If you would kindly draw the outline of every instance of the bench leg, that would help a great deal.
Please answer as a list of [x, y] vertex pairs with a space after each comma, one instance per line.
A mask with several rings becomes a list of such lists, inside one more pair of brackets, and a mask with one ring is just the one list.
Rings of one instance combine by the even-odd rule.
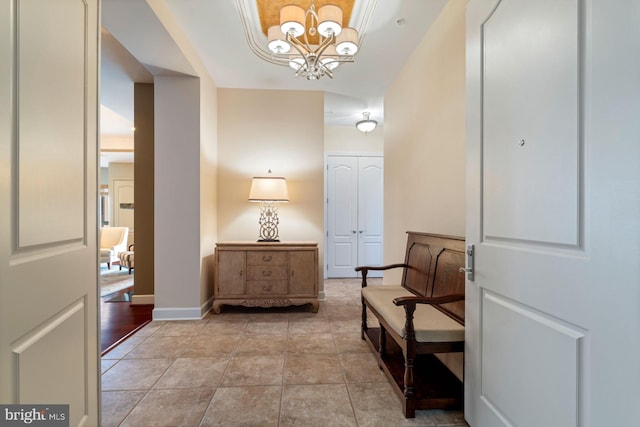
[[364, 301], [364, 297], [361, 296], [362, 311], [361, 330], [361, 339], [365, 341], [365, 334], [368, 328], [367, 326], [367, 322], [366, 305]]
[[414, 325], [413, 324], [413, 320], [415, 309], [415, 304], [408, 304], [404, 306], [406, 319], [405, 328], [405, 348], [403, 352], [405, 365], [404, 380], [404, 396], [405, 400], [403, 409], [405, 417], [410, 418], [415, 418], [415, 399], [414, 376], [413, 367], [414, 369], [415, 350], [416, 346]]

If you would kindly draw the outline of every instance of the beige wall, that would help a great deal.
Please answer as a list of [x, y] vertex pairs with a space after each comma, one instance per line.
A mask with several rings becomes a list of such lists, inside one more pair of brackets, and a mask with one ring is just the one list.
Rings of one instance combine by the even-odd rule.
[[383, 127], [378, 127], [372, 132], [365, 134], [359, 131], [355, 126], [325, 126], [324, 145], [324, 149], [327, 154], [340, 153], [366, 154], [373, 153], [383, 153]]
[[279, 234], [282, 241], [315, 241], [319, 243], [320, 267], [323, 263], [323, 249], [324, 127], [323, 123], [324, 115], [323, 96], [322, 92], [218, 89], [218, 237], [220, 241], [244, 240], [257, 241], [259, 212], [257, 204], [248, 202], [248, 198], [252, 176], [265, 176], [270, 168], [274, 175], [287, 177], [290, 203], [280, 203], [280, 219]]
[[[465, 232], [465, 18], [466, 0], [450, 0], [436, 21], [385, 95], [385, 143], [384, 147], [385, 165], [385, 226], [384, 263], [401, 262], [405, 250], [407, 230], [462, 236]], [[457, 377], [462, 378], [463, 360], [460, 353], [439, 355]], [[399, 283], [401, 271], [389, 274], [385, 271], [384, 284]]]
[[[405, 231], [420, 231], [451, 235], [464, 236], [465, 190], [465, 16], [466, 0], [450, 0], [436, 21], [385, 95], [385, 142], [384, 146], [385, 166], [385, 241], [384, 258], [386, 263], [402, 261], [406, 243]], [[385, 283], [400, 281], [400, 272], [385, 274]]]

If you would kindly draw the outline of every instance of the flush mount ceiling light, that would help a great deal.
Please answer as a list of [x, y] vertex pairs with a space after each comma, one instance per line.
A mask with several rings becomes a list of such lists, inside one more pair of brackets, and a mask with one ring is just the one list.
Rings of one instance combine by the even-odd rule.
[[370, 119], [370, 113], [368, 112], [363, 112], [363, 120], [358, 121], [355, 126], [362, 132], [366, 134], [372, 131], [376, 128], [377, 124], [377, 121]]
[[[317, 80], [324, 76], [333, 77], [333, 72], [342, 62], [353, 62], [364, 37], [364, 30], [377, 0], [361, 1], [362, 5], [356, 14], [359, 19], [350, 19], [360, 23], [360, 31], [350, 27], [343, 27], [343, 18], [352, 14], [353, 0], [337, 2], [350, 7], [344, 14], [342, 8], [333, 4], [325, 4], [316, 9], [315, 0], [310, 1], [306, 10], [298, 4], [287, 4], [279, 10], [279, 21], [271, 21], [262, 15], [273, 15], [269, 2], [253, 1], [261, 9], [258, 13], [262, 28], [261, 34], [256, 34], [250, 21], [255, 20], [255, 12], [247, 0], [236, 0], [249, 46], [256, 55], [268, 62], [293, 68], [296, 76], [304, 77], [309, 80]], [[302, 3], [298, 0], [291, 0], [291, 3]]]

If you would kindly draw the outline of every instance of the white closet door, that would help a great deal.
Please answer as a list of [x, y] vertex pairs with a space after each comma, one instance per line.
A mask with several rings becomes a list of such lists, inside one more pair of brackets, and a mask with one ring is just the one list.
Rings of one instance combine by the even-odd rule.
[[[359, 265], [382, 265], [383, 199], [382, 195], [383, 183], [383, 157], [329, 156], [327, 165], [327, 277], [331, 278], [344, 277], [358, 277], [354, 269]], [[383, 272], [371, 272], [370, 277], [381, 277]]]
[[[358, 164], [358, 265], [367, 265], [371, 266], [382, 265], [383, 257], [383, 157], [361, 157]], [[383, 272], [370, 272], [371, 277], [381, 277]]]
[[355, 267], [357, 266], [358, 246], [357, 232], [358, 212], [358, 159], [354, 157], [329, 157], [327, 172], [327, 224], [328, 228], [327, 233], [327, 277], [356, 277]]

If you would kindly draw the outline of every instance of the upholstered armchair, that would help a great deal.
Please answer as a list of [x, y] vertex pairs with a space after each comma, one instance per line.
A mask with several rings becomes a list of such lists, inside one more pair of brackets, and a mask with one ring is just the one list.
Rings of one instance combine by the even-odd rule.
[[135, 267], [134, 262], [134, 243], [128, 246], [128, 250], [124, 252], [120, 252], [119, 257], [120, 265], [119, 263], [119, 268], [121, 271], [123, 267], [128, 268], [128, 274], [130, 274]]
[[105, 227], [100, 229], [100, 263], [107, 263], [108, 269], [110, 269], [112, 263], [119, 260], [119, 253], [127, 250], [128, 227]]

